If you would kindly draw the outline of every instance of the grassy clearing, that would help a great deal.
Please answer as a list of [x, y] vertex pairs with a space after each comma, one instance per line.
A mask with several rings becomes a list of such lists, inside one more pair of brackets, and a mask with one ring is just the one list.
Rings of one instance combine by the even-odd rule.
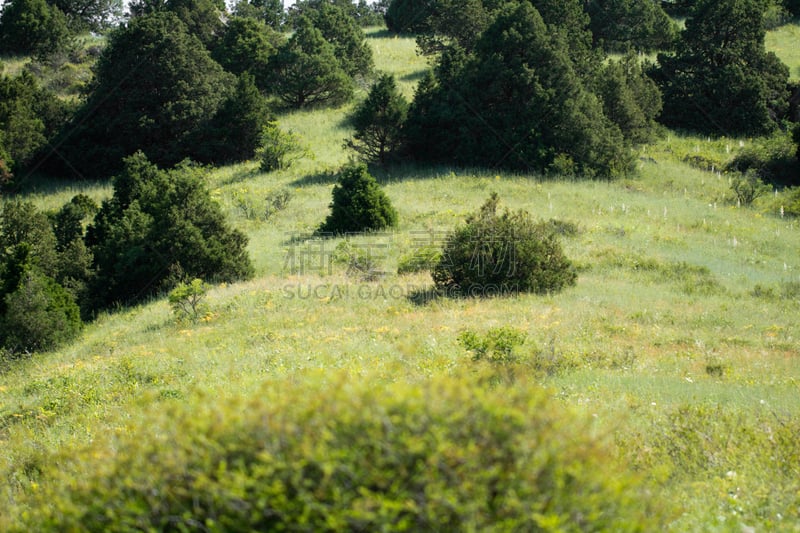
[[792, 23], [780, 27], [767, 33], [765, 42], [767, 50], [773, 51], [790, 69], [790, 75], [792, 80], [796, 80], [800, 79], [800, 24], [796, 23]]
[[[336, 258], [342, 239], [316, 240], [310, 235], [325, 218], [336, 168], [349, 157], [340, 146], [348, 133], [344, 108], [285, 114], [279, 122], [300, 135], [315, 154], [287, 170], [265, 175], [253, 161], [209, 172], [210, 187], [234, 224], [248, 233], [258, 278], [248, 283], [215, 287], [208, 296], [210, 314], [196, 324], [177, 324], [164, 300], [100, 317], [68, 348], [5, 365], [0, 373], [0, 476], [3, 482], [0, 528], [20, 527], [27, 513], [35, 513], [42, 490], [65, 496], [56, 471], [67, 464], [73, 477], [96, 479], [94, 465], [107, 465], [117, 444], [153, 443], [146, 428], [165, 424], [161, 411], [178, 410], [184, 434], [198, 427], [190, 418], [207, 404], [219, 405], [218, 418], [235, 417], [237, 403], [274, 395], [287, 405], [302, 401], [310, 383], [321, 391], [340, 388], [342, 379], [367, 384], [363, 390], [415, 390], [415, 384], [485, 372], [496, 376], [490, 389], [517, 397], [543, 384], [549, 397], [588, 421], [587, 434], [610, 443], [605, 452], [639, 475], [655, 499], [665, 503], [666, 525], [673, 531], [797, 530], [800, 517], [798, 458], [800, 395], [800, 327], [796, 319], [800, 302], [799, 222], [781, 217], [770, 199], [745, 209], [732, 204], [729, 177], [716, 169], [750, 141], [746, 139], [705, 139], [673, 134], [645, 148], [637, 176], [616, 182], [590, 182], [469, 170], [400, 168], [378, 175], [400, 216], [400, 226], [391, 233], [353, 237], [350, 243], [370, 252], [384, 276], [367, 282]], [[563, 240], [567, 254], [580, 268], [577, 286], [556, 295], [474, 299], [424, 299], [432, 283], [427, 273], [397, 276], [398, 258], [420, 246], [440, 244], [444, 234], [480, 206], [493, 190], [499, 193], [504, 206], [576, 224], [578, 233]], [[516, 364], [501, 368], [475, 361], [458, 339], [466, 329], [480, 335], [505, 326], [524, 336]], [[372, 34], [379, 68], [412, 74], [423, 66], [410, 41]], [[110, 191], [103, 185], [71, 186], [32, 181], [25, 195], [44, 208], [55, 208], [79, 190], [100, 199]], [[273, 191], [289, 191], [286, 208], [263, 217]]]

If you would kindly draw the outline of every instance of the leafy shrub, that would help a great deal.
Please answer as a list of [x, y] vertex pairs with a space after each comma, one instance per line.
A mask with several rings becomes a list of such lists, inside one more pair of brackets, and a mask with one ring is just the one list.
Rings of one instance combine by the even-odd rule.
[[289, 189], [281, 188], [268, 193], [265, 200], [266, 204], [264, 212], [264, 216], [265, 220], [269, 219], [275, 214], [285, 209], [294, 195], [292, 193]]
[[433, 269], [436, 264], [441, 260], [441, 249], [431, 246], [423, 246], [416, 249], [408, 254], [401, 256], [398, 262], [398, 266], [397, 273], [400, 275], [409, 274]]
[[435, 378], [422, 383], [375, 386], [372, 380], [333, 375], [333, 382], [322, 386], [309, 379], [298, 380], [291, 388], [266, 387], [245, 401], [200, 398], [190, 403], [161, 404], [143, 425], [104, 443], [99, 437], [86, 451], [50, 467], [21, 503], [29, 512], [11, 512], [20, 530], [191, 530], [201, 528], [211, 531], [526, 531], [649, 531], [663, 529], [654, 500], [592, 435], [591, 427], [537, 386], [510, 387], [499, 394], [467, 376]]
[[204, 301], [210, 286], [200, 279], [196, 278], [189, 283], [180, 282], [169, 294], [168, 298], [171, 308], [179, 321], [183, 321], [187, 320], [195, 322], [207, 311], [207, 307], [204, 303]]
[[771, 136], [757, 140], [740, 151], [725, 167], [726, 171], [745, 173], [752, 170], [764, 181], [785, 185], [800, 184], [798, 176], [800, 168], [795, 152], [796, 148], [790, 132], [779, 132]]
[[277, 170], [282, 170], [290, 167], [293, 162], [305, 155], [307, 151], [301, 146], [299, 137], [292, 132], [285, 132], [279, 128], [278, 124], [274, 121], [270, 121], [262, 130], [261, 141], [261, 146], [257, 152], [257, 157], [260, 161], [260, 169], [265, 172], [271, 172]]
[[443, 250], [441, 259], [432, 273], [437, 289], [472, 296], [526, 292], [542, 293], [555, 292], [576, 283], [577, 274], [572, 264], [564, 255], [554, 232], [548, 231], [546, 223], [536, 223], [526, 211], [497, 215], [498, 197], [494, 192], [478, 212], [468, 217], [465, 225], [455, 230], [448, 238]]
[[525, 343], [526, 335], [522, 330], [508, 326], [489, 329], [485, 335], [481, 335], [471, 330], [466, 330], [459, 334], [458, 342], [466, 349], [472, 352], [474, 361], [484, 360], [500, 364], [517, 362], [519, 356], [516, 352], [517, 347]]
[[331, 212], [319, 230], [324, 233], [338, 234], [371, 230], [379, 230], [396, 225], [398, 216], [388, 197], [383, 191], [373, 176], [368, 173], [366, 165], [362, 164], [351, 164], [343, 168], [337, 184], [333, 188], [332, 195]]
[[749, 206], [758, 198], [767, 194], [771, 191], [771, 187], [765, 184], [758, 176], [754, 170], [748, 170], [746, 173], [738, 175], [732, 178], [731, 189], [738, 205], [745, 206]]
[[371, 252], [371, 246], [356, 246], [349, 240], [345, 240], [336, 246], [331, 258], [331, 262], [345, 265], [347, 268], [346, 274], [350, 276], [354, 276], [359, 278], [363, 281], [375, 281], [381, 277], [384, 273], [381, 269], [377, 259]]

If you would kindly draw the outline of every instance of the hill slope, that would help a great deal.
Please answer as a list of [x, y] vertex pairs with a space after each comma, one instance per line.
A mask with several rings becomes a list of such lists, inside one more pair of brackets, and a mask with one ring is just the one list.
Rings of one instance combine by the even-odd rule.
[[[342, 379], [370, 383], [377, 391], [391, 383], [422, 383], [434, 377], [490, 372], [500, 397], [504, 387], [519, 394], [543, 384], [557, 403], [587, 422], [591, 436], [606, 441], [608, 452], [639, 473], [666, 507], [674, 530], [762, 528], [793, 530], [800, 519], [796, 465], [800, 455], [799, 388], [800, 222], [780, 216], [779, 198], [763, 198], [750, 209], [733, 204], [728, 175], [694, 169], [682, 161], [687, 154], [708, 154], [724, 160], [750, 140], [709, 140], [671, 135], [646, 149], [637, 177], [613, 183], [509, 175], [467, 170], [402, 168], [379, 177], [400, 215], [401, 224], [393, 233], [350, 238], [351, 247], [370, 253], [383, 275], [378, 281], [363, 280], [340, 261], [343, 239], [320, 241], [310, 237], [327, 212], [335, 169], [348, 158], [341, 146], [349, 132], [344, 120], [348, 109], [294, 113], [280, 118], [281, 125], [297, 132], [315, 155], [280, 173], [262, 174], [253, 162], [213, 171], [208, 175], [215, 195], [236, 225], [247, 232], [259, 278], [249, 283], [214, 288], [207, 297], [210, 312], [197, 324], [176, 322], [165, 300], [101, 317], [71, 347], [8, 364], [0, 377], [0, 472], [3, 480], [0, 528], [19, 526], [36, 511], [37, 492], [47, 488], [64, 464], [76, 477], [93, 472], [94, 464], [69, 461], [77, 449], [80, 460], [104, 462], [120, 442], [150, 442], [147, 428], [162, 410], [176, 409], [178, 426], [208, 404], [269, 394], [302, 395], [307, 382], [318, 383], [323, 399], [327, 384]], [[563, 240], [567, 255], [581, 267], [577, 286], [558, 295], [468, 300], [425, 299], [432, 282], [426, 273], [396, 276], [398, 258], [422, 246], [440, 245], [445, 234], [479, 206], [494, 190], [506, 206], [572, 224], [578, 231]], [[515, 350], [522, 362], [510, 369], [484, 368], [458, 340], [463, 330], [482, 335], [501, 326], [514, 329], [526, 338]], [[378, 68], [397, 72], [408, 93], [426, 64], [414, 54], [413, 41], [372, 33]], [[266, 219], [269, 194], [288, 191], [288, 206]], [[31, 195], [41, 206], [52, 207], [66, 200], [71, 191]], [[97, 199], [109, 193], [106, 187], [88, 189]]]

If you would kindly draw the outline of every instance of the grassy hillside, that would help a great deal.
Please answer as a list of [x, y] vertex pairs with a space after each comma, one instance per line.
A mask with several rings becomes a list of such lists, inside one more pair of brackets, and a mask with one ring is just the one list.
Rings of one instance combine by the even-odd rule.
[[[280, 118], [281, 125], [298, 133], [313, 154], [282, 173], [262, 174], [253, 162], [209, 172], [212, 191], [236, 226], [247, 232], [258, 278], [248, 283], [215, 287], [208, 296], [209, 313], [198, 323], [178, 323], [164, 300], [102, 316], [70, 347], [3, 365], [0, 382], [0, 529], [17, 527], [49, 508], [51, 520], [71, 512], [68, 495], [111, 470], [118, 452], [143, 468], [167, 459], [211, 438], [249, 409], [258, 413], [272, 402], [321, 409], [327, 400], [344, 403], [329, 416], [346, 418], [386, 393], [410, 398], [427, 383], [455, 378], [488, 403], [535, 394], [544, 385], [549, 404], [587, 438], [603, 444], [599, 462], [619, 463], [645, 486], [639, 498], [657, 503], [662, 526], [678, 531], [800, 530], [800, 364], [800, 255], [800, 221], [780, 217], [780, 195], [768, 195], [749, 208], [733, 204], [728, 175], [696, 169], [683, 161], [693, 154], [724, 162], [750, 139], [709, 140], [670, 134], [644, 150], [636, 177], [611, 183], [457, 169], [401, 168], [378, 176], [400, 215], [401, 225], [391, 233], [350, 238], [351, 246], [370, 252], [384, 276], [371, 282], [349, 272], [339, 258], [343, 239], [320, 241], [310, 235], [325, 218], [335, 171], [349, 156], [340, 146], [348, 134], [345, 109], [292, 113]], [[580, 270], [577, 286], [557, 295], [470, 299], [427, 299], [432, 282], [426, 273], [397, 276], [398, 259], [424, 245], [440, 245], [444, 235], [495, 191], [508, 209], [524, 208], [540, 218], [572, 223], [578, 230], [562, 242]], [[413, 40], [387, 36], [376, 29], [370, 35], [379, 69], [395, 72], [409, 97], [426, 61], [415, 55]], [[500, 327], [511, 328], [526, 340], [513, 350], [519, 362], [500, 367], [476, 361], [458, 339], [465, 330], [480, 336]], [[42, 207], [55, 208], [79, 190], [100, 198], [110, 193], [107, 186], [31, 183], [28, 196]], [[269, 194], [288, 190], [287, 207], [266, 219]], [[788, 50], [800, 49], [795, 27], [780, 32], [781, 38]], [[358, 401], [346, 402], [335, 391], [353, 386]]]

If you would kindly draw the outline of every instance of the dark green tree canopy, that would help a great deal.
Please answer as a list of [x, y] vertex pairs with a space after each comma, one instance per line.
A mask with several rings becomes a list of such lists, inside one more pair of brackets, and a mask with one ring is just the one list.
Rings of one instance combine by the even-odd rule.
[[626, 172], [631, 164], [631, 156], [619, 128], [604, 115], [600, 101], [585, 85], [577, 73], [563, 34], [548, 27], [537, 10], [528, 3], [511, 4], [481, 36], [471, 57], [452, 49], [443, 54], [435, 79], [423, 79], [409, 113], [408, 136], [412, 154], [423, 159], [467, 165], [534, 171], [550, 170], [602, 177], [612, 177]]
[[428, 19], [433, 12], [434, 0], [394, 0], [390, 2], [384, 17], [385, 22], [389, 31], [395, 33], [425, 33], [428, 29]]
[[766, 53], [764, 43], [765, 31], [762, 24], [763, 4], [760, 0], [699, 0], [693, 8], [678, 42], [675, 55], [659, 54], [658, 59], [659, 66], [651, 74], [663, 93], [664, 105], [661, 121], [667, 125], [715, 135], [762, 134], [774, 128], [778, 117], [782, 116], [788, 107], [788, 69], [772, 52]]
[[223, 29], [222, 15], [225, 11], [225, 5], [223, 0], [138, 0], [130, 4], [130, 13], [133, 18], [151, 14], [169, 12], [174, 14], [184, 23], [190, 34], [196, 36], [207, 47], [211, 47], [216, 37], [222, 33]]
[[155, 164], [170, 167], [185, 158], [198, 158], [205, 150], [196, 139], [209, 137], [200, 134], [235, 89], [235, 76], [226, 72], [214, 61], [198, 39], [187, 32], [183, 23], [173, 13], [163, 12], [134, 18], [128, 25], [113, 32], [96, 66], [94, 82], [86, 102], [60, 136], [59, 161], [53, 161], [52, 172], [77, 174], [82, 177], [107, 177], [119, 171], [123, 158], [141, 149]]
[[80, 330], [82, 325], [78, 307], [72, 293], [56, 282], [56, 278], [61, 277], [63, 264], [57, 252], [57, 240], [47, 216], [37, 210], [33, 203], [14, 200], [5, 204], [0, 215], [0, 346], [14, 353], [54, 348], [58, 344], [74, 337]]
[[284, 23], [286, 18], [285, 11], [281, 0], [239, 0], [234, 7], [233, 12], [237, 17], [250, 18], [261, 21], [274, 30], [280, 30]]
[[595, 92], [601, 98], [605, 115], [618, 126], [625, 138], [634, 143], [643, 143], [652, 139], [657, 129], [656, 119], [661, 111], [662, 107], [661, 95], [654, 81], [646, 75], [635, 52], [630, 51], [618, 60], [609, 60], [600, 72], [595, 81]]
[[0, 54], [27, 55], [31, 54], [44, 57], [63, 48], [66, 44], [70, 36], [66, 17], [60, 9], [47, 3], [46, 0], [12, 0], [4, 5], [0, 17]]
[[247, 237], [228, 226], [218, 205], [212, 200], [199, 168], [183, 165], [171, 170], [160, 170], [141, 153], [136, 153], [125, 160], [125, 169], [114, 179], [114, 196], [104, 203], [87, 232], [87, 241], [93, 253], [97, 277], [92, 288], [98, 307], [104, 307], [116, 303], [131, 303], [168, 289], [182, 277], [203, 279], [209, 281], [233, 281], [252, 277], [253, 270], [246, 248]]
[[408, 103], [399, 90], [393, 76], [389, 74], [383, 74], [372, 87], [366, 100], [359, 105], [352, 118], [352, 123], [355, 129], [354, 137], [346, 143], [348, 147], [356, 151], [368, 162], [377, 162], [384, 166], [392, 158], [397, 156], [403, 142], [403, 126], [407, 117]]
[[351, 164], [342, 169], [339, 179], [332, 192], [331, 212], [321, 227], [320, 233], [341, 234], [383, 229], [397, 225], [398, 215], [387, 196], [364, 164]]
[[103, 31], [109, 28], [120, 19], [123, 13], [123, 2], [119, 0], [52, 0], [51, 4], [60, 9], [66, 16], [70, 26], [77, 31]]
[[322, 34], [307, 17], [302, 16], [298, 19], [296, 31], [285, 45], [281, 47], [271, 62], [272, 81], [271, 90], [290, 107], [300, 107], [318, 105], [337, 105], [352, 98], [354, 87], [353, 81], [342, 68], [336, 56], [334, 47], [326, 41]]
[[594, 42], [609, 51], [621, 51], [630, 46], [638, 50], [649, 51], [671, 49], [677, 36], [677, 27], [662, 8], [660, 3], [647, 0], [589, 0], [585, 6], [590, 18], [590, 27]]
[[32, 164], [37, 153], [44, 148], [46, 143], [67, 120], [68, 112], [67, 105], [50, 92], [39, 87], [35, 78], [28, 71], [24, 71], [18, 76], [13, 78], [0, 74], [0, 133], [0, 150], [6, 153], [8, 167], [16, 172]]
[[267, 26], [263, 21], [251, 18], [234, 17], [228, 21], [221, 36], [217, 40], [212, 50], [212, 57], [228, 71], [238, 75], [248, 71], [254, 78], [257, 86], [263, 91], [268, 91], [269, 69], [270, 59], [285, 42], [285, 37]]
[[333, 45], [334, 53], [344, 71], [351, 77], [360, 76], [364, 77], [369, 75], [374, 65], [371, 49], [365, 40], [365, 34], [354, 18], [344, 9], [335, 4], [321, 2], [315, 7], [306, 7], [301, 11], [321, 33], [324, 39]]

